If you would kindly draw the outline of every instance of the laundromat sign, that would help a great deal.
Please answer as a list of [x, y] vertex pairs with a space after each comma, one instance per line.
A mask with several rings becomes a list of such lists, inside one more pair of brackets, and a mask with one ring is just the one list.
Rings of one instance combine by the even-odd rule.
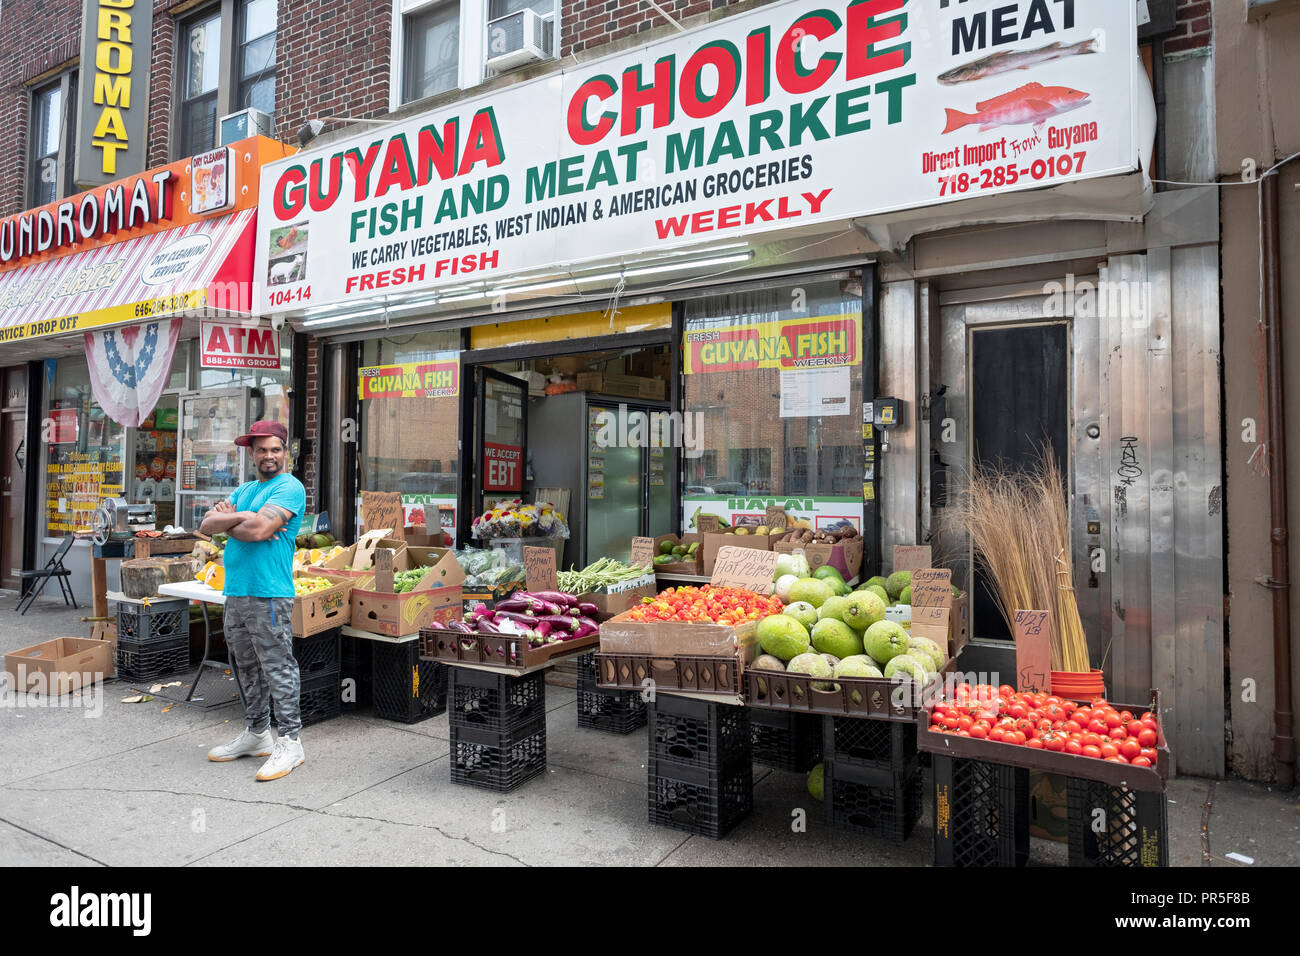
[[686, 333], [684, 367], [685, 374], [751, 370], [760, 368], [793, 369], [810, 369], [857, 365], [862, 360], [859, 346], [861, 319], [854, 316], [834, 316], [729, 326]]
[[153, 0], [83, 0], [81, 87], [79, 101], [74, 180], [83, 187], [98, 185], [145, 169], [145, 124], [148, 108], [148, 83], [152, 60], [151, 52]]
[[444, 360], [364, 367], [359, 370], [359, 397], [363, 399], [376, 398], [455, 397], [459, 395], [460, 359]]
[[1135, 128], [1136, 4], [1046, 0], [865, 0], [827, 5], [823, 0], [777, 2], [623, 53], [505, 88], [270, 164], [261, 180], [257, 271], [265, 308], [290, 302], [299, 308], [409, 293], [541, 271], [795, 228], [1135, 171], [1139, 167]]

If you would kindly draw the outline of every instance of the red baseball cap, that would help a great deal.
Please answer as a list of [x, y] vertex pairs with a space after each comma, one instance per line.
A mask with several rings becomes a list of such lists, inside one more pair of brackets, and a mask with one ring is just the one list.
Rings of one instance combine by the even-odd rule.
[[249, 433], [236, 437], [234, 443], [240, 446], [251, 446], [253, 440], [262, 437], [275, 437], [280, 439], [283, 444], [287, 446], [288, 433], [284, 425], [278, 422], [270, 420], [264, 420], [253, 423]]

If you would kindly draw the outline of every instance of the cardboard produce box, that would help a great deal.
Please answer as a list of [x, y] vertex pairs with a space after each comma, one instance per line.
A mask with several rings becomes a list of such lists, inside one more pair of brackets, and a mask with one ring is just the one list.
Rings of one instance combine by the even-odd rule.
[[654, 540], [654, 555], [662, 554], [661, 548], [664, 541], [669, 541], [675, 545], [680, 544], [688, 546], [693, 543], [700, 543], [693, 558], [689, 560], [669, 562], [651, 565], [656, 573], [700, 575], [704, 573], [701, 536], [697, 533], [687, 533], [679, 536], [671, 534], [657, 536]]
[[16, 693], [30, 693], [42, 696], [58, 696], [79, 690], [90, 684], [98, 683], [113, 672], [113, 645], [109, 641], [78, 637], [60, 637], [5, 654], [5, 668], [8, 673], [10, 687]]
[[330, 629], [351, 624], [351, 592], [356, 585], [366, 582], [366, 578], [330, 574], [319, 569], [304, 569], [295, 573], [294, 578], [309, 577], [325, 579], [331, 583], [331, 587], [305, 595], [295, 596], [292, 615], [292, 632], [294, 637], [305, 638]]
[[753, 661], [757, 644], [756, 621], [735, 626], [709, 623], [641, 622], [631, 620], [629, 610], [600, 625], [600, 649], [602, 653], [639, 654], [654, 657], [670, 657], [678, 655], [727, 657], [740, 656], [742, 660]]
[[462, 605], [463, 611], [468, 612], [471, 606], [477, 603], [483, 603], [489, 610], [495, 607], [496, 603], [505, 599], [524, 586], [522, 582], [515, 582], [510, 584], [496, 587], [485, 587], [466, 584], [462, 589]]
[[803, 550], [811, 571], [828, 564], [836, 568], [847, 583], [860, 573], [864, 550], [864, 545], [861, 537], [844, 540], [837, 544], [818, 543], [804, 544], [793, 544], [787, 541], [776, 541], [772, 543], [772, 549], [779, 553], [792, 553], [799, 549]]
[[769, 551], [773, 550], [769, 535], [758, 535], [752, 534], [740, 535], [732, 533], [704, 533], [700, 550], [703, 555], [703, 574], [712, 574], [719, 549], [725, 546], [734, 546]]
[[613, 591], [605, 590], [577, 595], [580, 602], [588, 602], [596, 605], [602, 619], [612, 618], [642, 603], [644, 598], [654, 598], [659, 592], [653, 576], [648, 576], [639, 583], [636, 579], [627, 582], [628, 586], [618, 588]]
[[[407, 567], [397, 569], [395, 559], [391, 568], [376, 567], [373, 580], [354, 587], [351, 593], [351, 627], [386, 636], [401, 637], [417, 633], [420, 629], [436, 623], [444, 625], [462, 617], [464, 572], [451, 549], [431, 548], [408, 548], [404, 556]], [[393, 571], [424, 567], [426, 571], [411, 592], [398, 593], [393, 591]]]
[[407, 563], [406, 551], [408, 547], [407, 542], [397, 539], [384, 538], [378, 533], [373, 532], [365, 535], [356, 543], [318, 566], [319, 570], [340, 576], [355, 577], [364, 577], [373, 573], [374, 553], [381, 548], [393, 550], [393, 571], [406, 570], [411, 566]]
[[92, 627], [90, 638], [97, 641], [106, 641], [110, 644], [109, 657], [109, 668], [106, 674], [107, 677], [116, 677], [116, 647], [118, 635], [117, 622], [95, 622]]

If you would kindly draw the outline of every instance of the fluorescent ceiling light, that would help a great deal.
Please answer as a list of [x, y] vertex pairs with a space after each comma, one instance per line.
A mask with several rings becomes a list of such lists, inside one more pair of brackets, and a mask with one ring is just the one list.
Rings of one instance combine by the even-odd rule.
[[747, 253], [703, 259], [689, 262], [683, 261], [668, 265], [631, 269], [624, 271], [625, 276], [639, 276], [667, 272], [676, 272], [734, 263], [747, 262], [752, 258], [752, 253]]

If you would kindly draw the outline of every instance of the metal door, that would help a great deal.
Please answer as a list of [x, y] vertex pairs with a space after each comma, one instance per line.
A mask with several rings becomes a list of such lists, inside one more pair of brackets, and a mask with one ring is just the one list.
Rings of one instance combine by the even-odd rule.
[[496, 500], [520, 498], [523, 494], [526, 470], [528, 385], [520, 379], [480, 366], [476, 371], [475, 472], [474, 483], [477, 508], [475, 514], [480, 514]]

